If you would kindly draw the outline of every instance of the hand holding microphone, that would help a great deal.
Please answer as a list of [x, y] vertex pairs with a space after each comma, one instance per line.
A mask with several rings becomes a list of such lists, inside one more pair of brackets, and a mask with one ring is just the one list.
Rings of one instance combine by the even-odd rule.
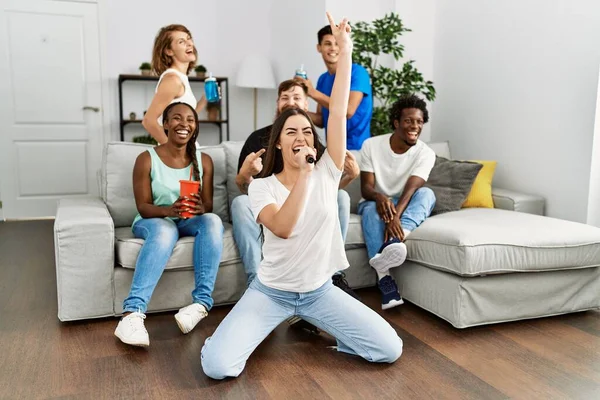
[[311, 170], [314, 168], [316, 161], [316, 149], [305, 146], [305, 147], [300, 148], [296, 154], [296, 159], [301, 169], [307, 169]]

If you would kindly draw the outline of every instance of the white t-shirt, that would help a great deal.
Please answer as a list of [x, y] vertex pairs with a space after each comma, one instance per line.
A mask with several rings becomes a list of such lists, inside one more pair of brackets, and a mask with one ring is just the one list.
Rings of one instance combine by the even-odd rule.
[[435, 162], [435, 154], [433, 150], [423, 142], [419, 140], [405, 154], [397, 154], [392, 151], [390, 143], [391, 134], [386, 134], [373, 137], [364, 141], [361, 150], [360, 167], [361, 171], [375, 173], [375, 190], [389, 197], [397, 197], [401, 195], [410, 176], [417, 176], [427, 181], [431, 170]]
[[[339, 183], [342, 173], [336, 167], [327, 150], [315, 165], [308, 184], [305, 204], [289, 239], [280, 238], [264, 227], [263, 259], [258, 270], [258, 277], [263, 284], [274, 289], [302, 293], [314, 290], [322, 286], [337, 271], [345, 269], [349, 266], [344, 248], [339, 221], [337, 200]], [[254, 179], [249, 187], [248, 193], [253, 214], [256, 219], [264, 207], [270, 204], [276, 204], [281, 207], [289, 195], [288, 189], [279, 181], [274, 174], [266, 178]]]

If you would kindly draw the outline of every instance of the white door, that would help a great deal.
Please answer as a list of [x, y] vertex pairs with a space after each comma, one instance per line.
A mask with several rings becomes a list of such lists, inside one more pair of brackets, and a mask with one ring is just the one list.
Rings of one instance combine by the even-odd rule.
[[3, 215], [7, 219], [55, 216], [57, 200], [61, 198], [97, 195], [96, 175], [100, 165], [103, 144], [101, 98], [100, 52], [98, 32], [97, 5], [90, 3], [24, 0], [2, 0], [0, 6], [0, 195], [3, 202]]

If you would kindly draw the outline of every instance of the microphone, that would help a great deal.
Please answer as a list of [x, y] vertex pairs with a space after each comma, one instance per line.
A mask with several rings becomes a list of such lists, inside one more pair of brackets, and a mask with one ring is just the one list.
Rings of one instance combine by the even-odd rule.
[[315, 160], [313, 156], [311, 155], [307, 155], [306, 158], [307, 163], [312, 164], [316, 163], [315, 162]]

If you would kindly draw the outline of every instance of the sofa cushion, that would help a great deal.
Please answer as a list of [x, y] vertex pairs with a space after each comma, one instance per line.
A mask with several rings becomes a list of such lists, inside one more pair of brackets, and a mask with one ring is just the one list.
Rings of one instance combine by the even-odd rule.
[[[116, 263], [124, 268], [135, 269], [135, 264], [144, 240], [135, 238], [130, 227], [123, 227], [115, 229]], [[193, 254], [194, 236], [179, 238], [173, 252], [166, 267], [167, 270], [173, 270], [193, 267]], [[223, 250], [220, 265], [227, 265], [241, 262], [238, 250], [233, 239], [232, 226], [228, 223], [224, 223], [225, 231], [224, 229]]]
[[362, 228], [361, 222], [361, 218], [358, 214], [351, 213], [350, 215], [348, 229], [346, 237], [345, 246], [346, 249], [351, 249], [364, 248], [365, 246], [364, 238]]
[[440, 156], [436, 156], [435, 164], [430, 174], [425, 186], [433, 190], [436, 200], [432, 215], [459, 210], [467, 197], [478, 174], [483, 166], [477, 163], [449, 160]]
[[201, 147], [201, 151], [209, 155], [212, 159], [214, 168], [213, 173], [213, 212], [221, 218], [223, 222], [230, 222], [229, 210], [228, 193], [226, 182], [227, 182], [226, 155], [222, 145], [218, 145], [216, 146], [205, 146]]
[[148, 145], [123, 142], [110, 142], [105, 146], [102, 167], [104, 180], [102, 194], [107, 207], [116, 227], [131, 225], [137, 213], [133, 192], [132, 175], [134, 164], [136, 159], [139, 154], [151, 147]]
[[229, 196], [229, 206], [231, 206], [233, 199], [241, 194], [241, 193], [235, 182], [235, 178], [237, 175], [237, 171], [240, 152], [244, 144], [244, 141], [228, 141], [222, 143], [226, 156], [227, 189]]
[[[105, 148], [102, 172], [103, 181], [102, 188], [102, 196], [114, 221], [115, 227], [130, 227], [137, 213], [133, 191], [132, 177], [134, 164], [138, 155], [152, 146], [125, 142], [109, 142]], [[202, 150], [213, 158], [214, 170], [213, 184], [214, 188], [213, 199], [213, 210], [224, 221], [229, 221], [227, 189], [225, 185], [226, 176], [225, 155], [223, 147], [219, 146], [202, 147]]]
[[479, 172], [465, 201], [462, 205], [462, 208], [472, 208], [476, 207], [487, 208], [494, 208], [494, 203], [492, 195], [492, 183], [497, 164], [497, 162], [493, 161], [471, 160], [471, 161], [482, 165], [483, 167]]
[[496, 209], [471, 208], [443, 214], [428, 218], [421, 226], [411, 233], [406, 242], [408, 249], [408, 259], [438, 269], [464, 276], [472, 276], [496, 273], [525, 272], [543, 271], [600, 266], [600, 229], [588, 225], [536, 215]]

